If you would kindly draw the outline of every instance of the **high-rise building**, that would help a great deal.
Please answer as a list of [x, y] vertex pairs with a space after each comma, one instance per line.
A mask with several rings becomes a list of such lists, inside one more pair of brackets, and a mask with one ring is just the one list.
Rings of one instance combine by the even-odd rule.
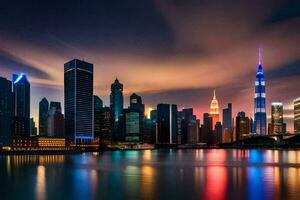
[[42, 136], [48, 136], [47, 131], [47, 121], [49, 108], [49, 104], [48, 100], [44, 97], [39, 103], [39, 135]]
[[212, 118], [209, 113], [204, 113], [203, 116], [203, 125], [201, 126], [200, 137], [200, 141], [203, 143], [207, 143], [209, 146], [213, 141], [213, 131]]
[[110, 107], [103, 107], [101, 112], [100, 125], [100, 129], [101, 131], [100, 136], [102, 139], [104, 144], [110, 144], [112, 141], [111, 121], [111, 114]]
[[123, 110], [124, 130], [125, 136], [124, 138], [125, 142], [133, 143], [137, 143], [141, 142], [141, 134], [142, 130], [140, 118], [140, 113], [138, 110], [129, 108]]
[[65, 129], [66, 139], [74, 143], [89, 143], [93, 141], [94, 137], [94, 125], [93, 92], [93, 64], [83, 61], [76, 59], [67, 62], [64, 66], [64, 81], [65, 115]]
[[294, 100], [294, 131], [296, 134], [300, 134], [300, 98], [298, 98]]
[[250, 120], [247, 116], [246, 118], [245, 112], [241, 111], [243, 112], [239, 112], [236, 117], [236, 140], [240, 140], [241, 139], [245, 136], [249, 135], [251, 127], [250, 127], [251, 125]]
[[99, 138], [100, 140], [104, 139], [101, 137], [101, 114], [103, 106], [103, 102], [99, 97], [94, 95], [94, 136], [95, 138]]
[[121, 129], [119, 120], [122, 113], [123, 107], [123, 83], [122, 85], [116, 77], [115, 82], [111, 84], [110, 104], [111, 116], [111, 122], [113, 137], [113, 141], [119, 141], [121, 138]]
[[48, 136], [53, 137], [64, 137], [65, 135], [65, 127], [64, 116], [61, 111], [61, 106], [60, 102], [51, 102], [50, 104], [50, 108], [48, 112], [47, 125], [47, 130]]
[[191, 120], [188, 125], [187, 131], [188, 141], [187, 143], [190, 144], [195, 144], [199, 142], [199, 126], [196, 120]]
[[14, 109], [14, 117], [15, 115], [13, 122], [13, 134], [16, 136], [29, 137], [30, 135], [30, 84], [25, 74], [21, 73], [22, 74], [13, 74], [13, 87]]
[[214, 89], [214, 91], [213, 98], [210, 105], [210, 116], [212, 117], [213, 129], [217, 121], [218, 123], [219, 121], [219, 109], [218, 100], [216, 98], [216, 94]]
[[189, 123], [193, 120], [195, 120], [195, 118], [193, 114], [193, 108], [186, 108], [182, 109], [182, 110], [180, 114], [181, 116], [181, 144], [187, 144], [188, 142], [188, 127]]
[[233, 127], [232, 110], [232, 104], [230, 103], [228, 103], [228, 107], [224, 109], [223, 110], [223, 115], [222, 119], [223, 127], [223, 136], [224, 142], [230, 142], [232, 137], [233, 131]]
[[254, 130], [256, 134], [265, 135], [266, 133], [266, 122], [267, 124], [266, 115], [266, 95], [265, 82], [265, 78], [262, 66], [261, 53], [259, 49], [259, 62], [257, 71], [256, 75], [255, 86], [254, 108]]
[[271, 119], [272, 133], [274, 134], [278, 134], [278, 133], [282, 134], [284, 130], [283, 115], [283, 106], [282, 102], [275, 102], [271, 103]]
[[12, 86], [12, 82], [8, 80], [5, 78], [0, 77], [0, 147], [3, 146], [9, 146], [11, 143], [11, 124], [13, 113], [13, 101]]
[[171, 104], [173, 105], [167, 104], [158, 104], [157, 107], [157, 143], [160, 144], [176, 144], [177, 142], [177, 105]]
[[32, 118], [30, 118], [30, 136], [37, 136], [37, 130], [34, 119]]
[[146, 138], [145, 139], [144, 129], [145, 111], [145, 106], [142, 102], [142, 97], [134, 93], [130, 96], [130, 103], [129, 110], [134, 111], [139, 113], [139, 126], [140, 130], [139, 135], [140, 142], [144, 142]]
[[223, 135], [222, 137], [223, 129], [223, 124], [222, 126], [221, 122], [217, 122], [215, 126], [215, 144], [219, 144], [223, 143]]

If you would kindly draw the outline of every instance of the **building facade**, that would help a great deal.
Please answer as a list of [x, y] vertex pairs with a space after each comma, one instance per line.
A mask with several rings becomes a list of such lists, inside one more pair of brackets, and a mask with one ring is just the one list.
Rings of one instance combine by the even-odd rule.
[[272, 102], [271, 105], [271, 129], [273, 134], [282, 134], [284, 131], [283, 112], [283, 103], [281, 102]]
[[296, 99], [294, 101], [294, 131], [296, 134], [300, 134], [300, 98]]
[[65, 132], [67, 140], [75, 144], [80, 143], [89, 143], [93, 141], [94, 137], [94, 120], [93, 97], [93, 64], [83, 61], [76, 59], [67, 62], [64, 66], [64, 90], [65, 112]]
[[247, 117], [246, 116], [245, 112], [239, 112], [236, 117], [236, 140], [239, 140], [248, 135], [249, 135], [251, 127], [250, 119]]

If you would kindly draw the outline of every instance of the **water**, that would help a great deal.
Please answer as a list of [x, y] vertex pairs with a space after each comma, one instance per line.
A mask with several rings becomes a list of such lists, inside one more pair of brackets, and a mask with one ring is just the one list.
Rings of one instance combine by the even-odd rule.
[[37, 199], [41, 200], [48, 199], [54, 200], [65, 199], [160, 199], [263, 199], [300, 199], [300, 151], [289, 150], [285, 151], [271, 150], [213, 150], [167, 150], [123, 151], [105, 152], [98, 155], [89, 153], [77, 155], [19, 156], [0, 156], [0, 199]]

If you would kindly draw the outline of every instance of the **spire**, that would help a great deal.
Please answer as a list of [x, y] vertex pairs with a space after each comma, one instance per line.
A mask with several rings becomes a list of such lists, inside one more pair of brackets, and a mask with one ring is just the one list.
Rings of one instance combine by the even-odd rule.
[[217, 99], [216, 98], [215, 88], [213, 94], [214, 94], [213, 99]]
[[261, 49], [259, 46], [258, 55], [258, 64], [261, 65], [262, 63], [262, 57], [261, 53]]

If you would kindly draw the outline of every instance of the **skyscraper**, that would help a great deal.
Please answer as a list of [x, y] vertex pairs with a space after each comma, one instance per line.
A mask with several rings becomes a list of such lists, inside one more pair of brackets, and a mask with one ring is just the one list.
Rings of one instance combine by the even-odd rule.
[[139, 143], [141, 140], [141, 128], [140, 113], [138, 110], [129, 108], [123, 110], [124, 129], [125, 137], [124, 136], [125, 142], [135, 143]]
[[177, 136], [177, 105], [171, 104], [173, 105], [167, 104], [158, 104], [157, 107], [157, 143], [160, 144], [176, 144]]
[[8, 80], [5, 78], [0, 77], [0, 147], [3, 146], [8, 146], [10, 145], [11, 137], [11, 121], [13, 114], [13, 103], [12, 98], [13, 100], [12, 89], [12, 82]]
[[294, 131], [296, 134], [300, 134], [300, 98], [298, 98], [294, 100]]
[[241, 111], [243, 112], [239, 112], [236, 117], [236, 140], [240, 140], [241, 139], [245, 136], [247, 136], [250, 132], [251, 127], [249, 126], [251, 126], [250, 119], [247, 117], [246, 116], [245, 112]]
[[263, 70], [262, 65], [260, 48], [259, 51], [259, 62], [257, 71], [256, 75], [255, 86], [254, 108], [254, 131], [258, 134], [265, 135], [266, 133], [266, 96], [265, 83], [265, 79]]
[[225, 142], [230, 142], [232, 138], [233, 127], [232, 110], [232, 104], [230, 103], [228, 103], [228, 107], [224, 109], [223, 110], [223, 115], [222, 119], [223, 125], [223, 138]]
[[212, 121], [213, 125], [212, 123], [213, 129], [214, 127], [217, 121], [218, 123], [219, 119], [219, 109], [218, 100], [216, 98], [216, 94], [214, 89], [214, 91], [213, 98], [210, 105], [210, 116], [212, 117]]
[[113, 139], [114, 141], [118, 141], [120, 139], [121, 135], [121, 129], [119, 120], [122, 113], [123, 107], [123, 84], [121, 84], [117, 78], [116, 78], [113, 84], [111, 84], [110, 104], [111, 116], [111, 123], [113, 135]]
[[181, 144], [187, 144], [188, 142], [188, 127], [189, 123], [193, 120], [196, 120], [193, 114], [193, 108], [186, 108], [182, 109], [182, 110], [180, 114], [181, 116]]
[[49, 108], [49, 104], [48, 100], [44, 97], [39, 103], [39, 135], [41, 136], [45, 136], [49, 135], [47, 133], [47, 121]]
[[90, 143], [94, 138], [94, 127], [93, 92], [93, 64], [83, 61], [76, 59], [67, 62], [64, 66], [64, 87], [65, 109], [65, 130], [66, 138], [70, 141], [74, 143]]
[[[129, 109], [131, 112], [132, 113], [133, 111], [138, 112], [139, 116], [139, 138], [140, 142], [144, 142], [145, 140], [144, 129], [145, 111], [145, 106], [142, 102], [142, 97], [134, 93], [130, 96], [130, 104]], [[126, 114], [127, 116], [130, 114]]]
[[99, 97], [94, 95], [94, 137], [96, 138], [103, 139], [102, 137], [100, 138], [101, 130], [101, 126], [100, 122], [101, 120], [101, 114], [103, 106], [103, 102]]
[[61, 111], [61, 106], [60, 102], [50, 102], [50, 108], [48, 112], [47, 126], [47, 130], [48, 136], [53, 137], [63, 137], [65, 136], [64, 125], [64, 116]]
[[282, 134], [284, 130], [283, 117], [283, 106], [282, 102], [275, 102], [271, 103], [271, 119], [272, 133], [274, 134], [278, 134], [278, 133]]
[[21, 73], [22, 74], [13, 74], [13, 86], [14, 108], [14, 117], [15, 115], [13, 122], [13, 134], [16, 136], [22, 136], [29, 137], [30, 135], [30, 84], [25, 74]]

